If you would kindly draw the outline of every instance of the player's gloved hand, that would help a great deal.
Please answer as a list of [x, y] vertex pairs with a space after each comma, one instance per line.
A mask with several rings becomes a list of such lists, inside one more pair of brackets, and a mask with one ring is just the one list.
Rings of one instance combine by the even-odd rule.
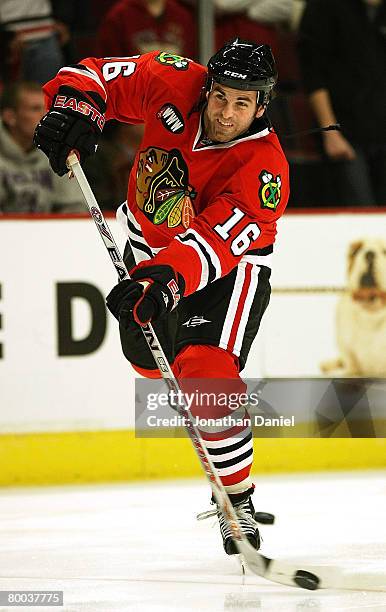
[[61, 176], [69, 172], [65, 162], [69, 154], [74, 148], [79, 154], [81, 164], [91, 154], [96, 152], [98, 139], [102, 132], [105, 121], [104, 115], [105, 105], [101, 97], [93, 92], [82, 92], [68, 86], [61, 86], [58, 91], [48, 112], [41, 120], [35, 129], [34, 140], [35, 145], [45, 153], [49, 159], [50, 164], [54, 172]]
[[163, 316], [175, 308], [179, 301], [183, 296], [185, 288], [185, 283], [181, 275], [177, 273], [169, 265], [147, 265], [134, 269], [131, 275], [133, 279], [121, 281], [114, 287], [106, 299], [107, 307], [118, 320], [123, 313], [131, 312], [133, 318], [139, 325], [143, 326], [154, 320]]

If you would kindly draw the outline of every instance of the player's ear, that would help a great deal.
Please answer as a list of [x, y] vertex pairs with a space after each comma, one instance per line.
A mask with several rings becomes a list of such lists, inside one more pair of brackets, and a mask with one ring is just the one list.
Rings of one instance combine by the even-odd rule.
[[256, 118], [260, 118], [264, 113], [265, 109], [265, 106], [263, 105], [259, 105], [256, 112], [255, 116]]

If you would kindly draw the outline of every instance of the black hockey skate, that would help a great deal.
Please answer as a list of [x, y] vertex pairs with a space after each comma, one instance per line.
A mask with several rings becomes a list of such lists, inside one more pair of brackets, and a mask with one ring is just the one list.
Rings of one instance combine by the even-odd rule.
[[[235, 510], [242, 531], [252, 546], [258, 551], [260, 547], [260, 536], [258, 526], [255, 517], [255, 510], [251, 498], [253, 491], [252, 487], [245, 492], [236, 495], [228, 495]], [[216, 504], [217, 509], [199, 514], [196, 519], [200, 520], [217, 515], [219, 522], [220, 530], [223, 541], [224, 549], [227, 555], [239, 554], [232, 536], [231, 530], [224, 516]], [[212, 503], [215, 504], [215, 502], [212, 498]]]

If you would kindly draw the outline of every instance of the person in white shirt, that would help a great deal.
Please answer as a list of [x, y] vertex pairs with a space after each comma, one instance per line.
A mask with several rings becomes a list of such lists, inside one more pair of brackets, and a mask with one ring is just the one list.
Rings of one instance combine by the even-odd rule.
[[33, 135], [36, 124], [45, 113], [44, 98], [39, 83], [19, 82], [5, 87], [1, 98], [0, 109], [0, 213], [50, 213], [54, 212], [69, 213], [85, 212], [82, 195], [76, 181], [70, 181], [67, 177], [59, 178], [51, 169], [45, 155], [33, 145]]

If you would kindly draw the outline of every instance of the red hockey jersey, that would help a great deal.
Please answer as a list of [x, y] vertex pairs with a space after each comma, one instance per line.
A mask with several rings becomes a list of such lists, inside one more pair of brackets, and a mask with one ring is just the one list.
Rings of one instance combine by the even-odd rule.
[[188, 295], [227, 274], [244, 258], [252, 257], [256, 264], [269, 250], [275, 239], [277, 219], [282, 215], [288, 200], [289, 190], [288, 165], [276, 134], [269, 130], [264, 119], [257, 120], [257, 128], [228, 143], [216, 143], [206, 140], [202, 132], [202, 111], [192, 111], [206, 81], [206, 68], [182, 57], [162, 52], [153, 52], [142, 56], [124, 58], [86, 59], [76, 66], [62, 68], [56, 78], [43, 86], [50, 104], [60, 85], [66, 84], [84, 91], [96, 91], [107, 103], [106, 119], [116, 119], [123, 122], [145, 124], [145, 133], [130, 176], [127, 203], [121, 207], [118, 216], [124, 216], [128, 237], [138, 261], [154, 257], [152, 263], [169, 264], [184, 277]]

